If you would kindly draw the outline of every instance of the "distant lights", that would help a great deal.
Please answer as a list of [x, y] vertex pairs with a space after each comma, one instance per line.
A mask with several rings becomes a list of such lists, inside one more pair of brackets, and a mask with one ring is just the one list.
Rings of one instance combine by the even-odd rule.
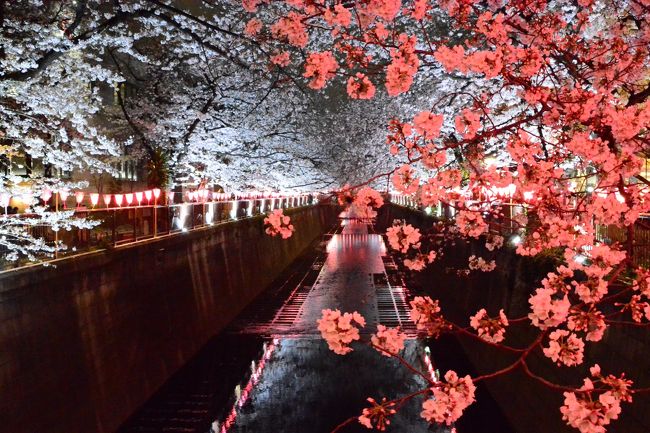
[[576, 254], [574, 257], [574, 261], [579, 264], [581, 265], [585, 263], [587, 261], [587, 257], [584, 255], [580, 254]]
[[432, 214], [432, 210], [431, 206], [427, 206], [424, 210], [427, 215], [431, 215]]
[[520, 244], [522, 241], [522, 240], [521, 236], [517, 235], [515, 235], [510, 239], [510, 243], [515, 246]]

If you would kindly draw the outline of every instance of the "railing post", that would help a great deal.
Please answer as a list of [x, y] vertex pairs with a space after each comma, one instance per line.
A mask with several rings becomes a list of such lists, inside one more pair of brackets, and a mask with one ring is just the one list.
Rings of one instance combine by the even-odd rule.
[[112, 215], [112, 243], [115, 248], [116, 242], [116, 211], [114, 208]]

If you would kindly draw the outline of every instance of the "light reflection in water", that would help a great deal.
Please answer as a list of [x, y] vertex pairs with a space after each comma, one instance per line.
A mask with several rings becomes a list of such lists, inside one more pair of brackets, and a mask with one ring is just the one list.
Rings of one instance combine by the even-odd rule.
[[234, 424], [237, 418], [239, 411], [247, 402], [254, 388], [259, 382], [266, 364], [270, 359], [273, 352], [279, 344], [279, 339], [275, 338], [271, 342], [263, 344], [263, 352], [262, 356], [257, 363], [253, 360], [251, 364], [251, 376], [242, 390], [241, 384], [237, 385], [235, 389], [235, 394], [236, 398], [228, 415], [221, 425], [217, 419], [213, 422], [209, 433], [226, 433]]

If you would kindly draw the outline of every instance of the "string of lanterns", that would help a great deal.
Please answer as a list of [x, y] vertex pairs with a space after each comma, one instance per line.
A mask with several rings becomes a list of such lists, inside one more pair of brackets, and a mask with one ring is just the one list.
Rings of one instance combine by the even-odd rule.
[[[126, 193], [104, 194], [79, 191], [72, 192], [65, 189], [53, 190], [45, 188], [38, 197], [46, 204], [54, 199], [53, 205], [58, 208], [59, 204], [65, 209], [67, 201], [70, 197], [74, 197], [77, 208], [82, 207], [86, 198], [88, 199], [92, 208], [97, 207], [101, 200], [106, 208], [151, 205], [152, 198], [155, 206], [161, 195], [161, 190], [157, 188], [141, 191]], [[226, 193], [199, 189], [186, 193], [187, 201], [192, 202], [223, 201], [232, 200], [250, 200], [284, 198], [295, 198], [306, 196], [306, 194], [254, 193]], [[0, 207], [8, 207], [11, 200], [12, 195], [4, 191], [0, 196]], [[14, 197], [29, 205], [33, 201], [33, 196], [22, 195]], [[168, 195], [175, 194], [168, 191]]]
[[71, 195], [74, 195], [76, 206], [82, 207], [86, 193], [93, 209], [98, 205], [101, 197], [104, 204], [107, 208], [113, 203], [116, 207], [129, 206], [134, 206], [136, 201], [138, 206], [142, 206], [144, 200], [146, 200], [146, 205], [150, 205], [153, 198], [155, 205], [161, 194], [161, 190], [157, 188], [148, 190], [129, 193], [110, 194], [88, 193], [81, 191], [77, 191], [73, 194], [67, 190], [63, 190], [53, 191], [45, 188], [40, 195], [40, 199], [46, 204], [54, 197], [55, 199], [57, 194], [64, 209], [66, 208], [66, 202]]

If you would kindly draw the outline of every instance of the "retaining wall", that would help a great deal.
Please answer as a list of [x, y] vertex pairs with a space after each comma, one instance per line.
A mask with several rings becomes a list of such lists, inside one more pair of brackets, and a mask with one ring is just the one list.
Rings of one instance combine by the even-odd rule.
[[[554, 268], [551, 258], [526, 258], [515, 255], [512, 247], [503, 248], [496, 256], [497, 269], [491, 273], [474, 272], [468, 277], [458, 277], [453, 273], [454, 268], [467, 268], [467, 259], [472, 254], [492, 258], [481, 243], [460, 241], [445, 248], [445, 255], [421, 273], [411, 273], [410, 288], [417, 293], [426, 294], [440, 301], [444, 315], [462, 326], [469, 325], [469, 317], [484, 307], [493, 318], [502, 307], [509, 317], [525, 317], [529, 311], [528, 299], [546, 273]], [[579, 367], [556, 367], [538, 351], [529, 357], [531, 370], [554, 382], [574, 386], [582, 386], [582, 379], [589, 376], [587, 368], [598, 362], [604, 373], [620, 374], [622, 370], [640, 387], [650, 387], [650, 332], [646, 329], [612, 326], [606, 331], [603, 341], [596, 343], [586, 342], [585, 363]], [[564, 399], [561, 391], [551, 390], [525, 375], [519, 370], [511, 374], [484, 382], [487, 389], [498, 404], [517, 433], [577, 433], [576, 429], [568, 427], [562, 419], [559, 409]], [[466, 338], [458, 338], [459, 342], [475, 373], [483, 374], [495, 371], [508, 365], [513, 360], [512, 356]], [[624, 402], [620, 419], [612, 422], [609, 432], [642, 433], [650, 432], [650, 395], [637, 395], [632, 405]], [[436, 221], [422, 213], [396, 205], [388, 205], [379, 214], [380, 229], [389, 226], [394, 219], [403, 219], [417, 227], [428, 228]], [[526, 321], [520, 326], [511, 326], [506, 333], [506, 343], [515, 347], [525, 347], [532, 338], [530, 322]]]
[[272, 238], [264, 234], [262, 216], [233, 222], [137, 244], [60, 260], [52, 267], [34, 267], [0, 273], [0, 433], [110, 433], [159, 388], [161, 384], [258, 295], [288, 265], [335, 221], [336, 209], [331, 206], [313, 206], [286, 211], [297, 230], [289, 240]]

